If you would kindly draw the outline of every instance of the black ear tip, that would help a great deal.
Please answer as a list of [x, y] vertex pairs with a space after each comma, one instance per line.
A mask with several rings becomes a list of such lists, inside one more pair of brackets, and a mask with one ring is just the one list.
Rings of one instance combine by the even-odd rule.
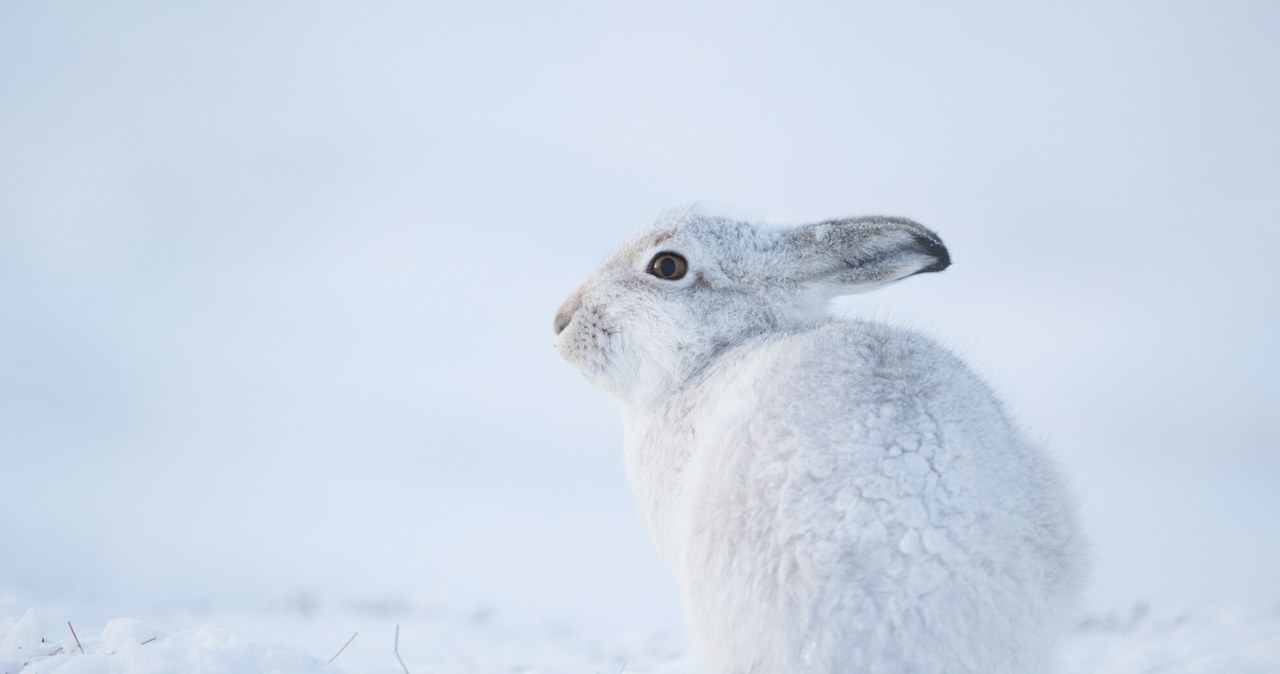
[[916, 242], [920, 251], [933, 259], [932, 263], [921, 269], [918, 273], [929, 273], [942, 271], [949, 267], [951, 263], [949, 252], [943, 243], [936, 236], [922, 235], [917, 235]]

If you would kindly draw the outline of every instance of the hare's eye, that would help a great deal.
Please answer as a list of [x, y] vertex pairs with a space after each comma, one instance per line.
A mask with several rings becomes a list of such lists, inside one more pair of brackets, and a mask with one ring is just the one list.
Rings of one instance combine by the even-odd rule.
[[649, 273], [664, 280], [677, 280], [683, 278], [687, 271], [687, 262], [684, 257], [672, 252], [661, 252], [654, 257], [649, 266]]

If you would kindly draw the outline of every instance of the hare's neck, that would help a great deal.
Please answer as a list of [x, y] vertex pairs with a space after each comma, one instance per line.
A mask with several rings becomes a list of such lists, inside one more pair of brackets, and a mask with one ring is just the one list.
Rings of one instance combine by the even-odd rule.
[[685, 474], [689, 463], [694, 440], [689, 414], [678, 398], [661, 405], [629, 410], [626, 421], [625, 444], [625, 459], [628, 475], [643, 519], [660, 553], [670, 561], [674, 561], [681, 555], [677, 547], [680, 505], [684, 495]]
[[643, 518], [661, 554], [671, 562], [679, 562], [683, 554], [680, 541], [687, 540], [687, 519], [682, 514], [688, 512], [687, 489], [692, 473], [691, 465], [700, 461], [698, 447], [707, 440], [698, 434], [696, 424], [706, 434], [708, 419], [714, 418], [726, 387], [731, 386], [739, 375], [752, 373], [740, 367], [752, 341], [746, 341], [733, 350], [723, 351], [707, 357], [707, 363], [688, 374], [678, 384], [668, 383], [665, 397], [649, 397], [646, 402], [626, 404], [625, 458], [629, 477]]

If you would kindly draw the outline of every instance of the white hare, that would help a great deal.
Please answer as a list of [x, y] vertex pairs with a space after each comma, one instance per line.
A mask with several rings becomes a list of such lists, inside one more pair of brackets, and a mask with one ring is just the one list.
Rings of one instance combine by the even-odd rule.
[[906, 219], [870, 216], [787, 229], [763, 229], [741, 222], [686, 214], [663, 220], [616, 253], [567, 300], [555, 318], [558, 351], [592, 382], [614, 394], [625, 406], [625, 459], [642, 515], [661, 554], [674, 566], [683, 589], [687, 620], [699, 658], [715, 674], [860, 673], [929, 673], [1037, 674], [1054, 670], [1054, 652], [1083, 582], [1084, 556], [1073, 504], [1050, 458], [1021, 434], [987, 386], [950, 352], [918, 334], [874, 323], [838, 320], [825, 312], [829, 299], [949, 266], [949, 253], [934, 232]]

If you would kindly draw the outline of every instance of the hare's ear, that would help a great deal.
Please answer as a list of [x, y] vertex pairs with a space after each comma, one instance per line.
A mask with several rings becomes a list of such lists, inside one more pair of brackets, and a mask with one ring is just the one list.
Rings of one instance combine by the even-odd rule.
[[927, 228], [908, 219], [878, 216], [826, 221], [817, 224], [798, 227], [783, 233], [780, 243], [784, 259], [782, 274], [788, 281], [826, 284], [833, 295], [860, 292], [920, 273], [941, 271], [950, 265], [949, 253], [939, 237]]

